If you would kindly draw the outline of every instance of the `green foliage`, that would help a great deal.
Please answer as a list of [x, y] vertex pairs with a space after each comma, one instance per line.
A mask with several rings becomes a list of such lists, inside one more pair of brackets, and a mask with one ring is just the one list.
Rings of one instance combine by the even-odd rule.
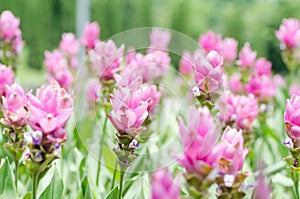
[[12, 169], [11, 170], [9, 162], [7, 158], [3, 158], [5, 159], [1, 159], [0, 164], [0, 198], [17, 198], [16, 189], [14, 185], [14, 181]]
[[53, 199], [62, 198], [62, 197], [64, 186], [62, 179], [60, 176], [60, 175], [57, 170], [58, 169], [54, 169], [53, 175], [49, 185], [47, 187], [43, 192], [40, 197], [40, 199]]

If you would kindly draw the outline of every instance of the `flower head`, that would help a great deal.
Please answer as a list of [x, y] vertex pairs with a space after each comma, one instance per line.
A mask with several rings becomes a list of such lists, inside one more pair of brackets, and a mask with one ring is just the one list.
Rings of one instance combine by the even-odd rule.
[[286, 104], [286, 109], [284, 115], [284, 120], [286, 128], [287, 135], [292, 139], [293, 143], [297, 146], [299, 146], [300, 142], [300, 118], [300, 98], [298, 95], [294, 95], [289, 99], [287, 99]]
[[149, 49], [150, 51], [161, 50], [166, 50], [171, 38], [171, 33], [169, 31], [160, 29], [158, 28], [154, 28], [151, 33], [150, 35], [150, 39], [151, 43]]
[[235, 39], [231, 38], [226, 38], [220, 42], [219, 48], [219, 52], [222, 57], [223, 57], [225, 62], [229, 62], [230, 63], [234, 61], [237, 55], [237, 51], [238, 43]]
[[289, 18], [287, 19], [283, 19], [282, 23], [279, 28], [279, 30], [275, 31], [276, 38], [277, 37], [280, 41], [281, 43], [283, 48], [289, 48], [294, 49], [299, 46], [300, 42], [300, 24], [299, 20], [293, 18]]
[[96, 45], [96, 41], [99, 39], [100, 35], [100, 28], [97, 22], [94, 22], [86, 24], [82, 38], [82, 40], [81, 38], [83, 45], [87, 48], [85, 49], [91, 50], [89, 49], [94, 49]]
[[15, 37], [19, 35], [19, 31], [20, 20], [14, 16], [12, 12], [8, 10], [5, 11], [4, 10], [0, 16], [0, 35], [1, 39], [6, 40], [12, 41]]
[[62, 35], [62, 39], [59, 44], [59, 47], [63, 53], [70, 57], [76, 56], [79, 52], [79, 43], [76, 39], [75, 35], [72, 33], [65, 33]]
[[212, 31], [208, 31], [205, 35], [201, 35], [199, 39], [199, 43], [200, 45], [207, 53], [214, 50], [215, 51], [217, 51], [219, 48], [220, 43], [222, 40], [222, 35], [218, 34], [216, 34]]
[[252, 50], [249, 43], [247, 42], [246, 42], [243, 47], [239, 54], [239, 60], [237, 62], [238, 65], [243, 68], [248, 67], [254, 66], [257, 53], [256, 51], [252, 51]]
[[188, 51], [184, 51], [181, 59], [179, 65], [179, 69], [180, 73], [185, 75], [192, 74], [193, 72], [193, 67], [194, 69], [193, 64], [194, 60], [192, 59], [194, 59], [193, 55], [189, 52]]
[[10, 85], [13, 84], [14, 80], [14, 74], [11, 68], [4, 65], [0, 64], [0, 95], [4, 95], [5, 93], [5, 87], [6, 85]]

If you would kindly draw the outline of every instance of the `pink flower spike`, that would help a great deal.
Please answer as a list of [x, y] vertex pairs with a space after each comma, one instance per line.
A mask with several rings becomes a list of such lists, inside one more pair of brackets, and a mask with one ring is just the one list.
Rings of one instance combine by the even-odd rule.
[[19, 33], [18, 32], [19, 30], [20, 20], [14, 16], [12, 12], [8, 10], [5, 11], [4, 10], [0, 16], [0, 35], [1, 39], [10, 41], [14, 39]]
[[64, 52], [67, 56], [71, 57], [76, 56], [79, 52], [79, 43], [76, 39], [75, 35], [72, 33], [65, 33], [63, 34], [62, 35], [62, 39], [59, 44], [59, 47], [63, 53]]
[[224, 58], [224, 62], [228, 63], [232, 63], [235, 59], [237, 55], [237, 51], [238, 43], [235, 39], [231, 38], [226, 38], [220, 43], [219, 47], [219, 51], [220, 55]]
[[5, 86], [8, 85], [12, 85], [14, 81], [14, 74], [11, 68], [4, 65], [0, 64], [0, 94], [1, 96], [5, 95]]
[[300, 43], [300, 21], [294, 18], [289, 18], [287, 19], [283, 19], [281, 26], [280, 24], [279, 30], [275, 31], [275, 34], [276, 36], [279, 40], [283, 49], [287, 48], [294, 49], [298, 47]]
[[178, 199], [180, 195], [180, 188], [172, 179], [172, 175], [167, 170], [163, 169], [164, 170], [158, 170], [153, 173], [152, 178], [151, 185], [152, 183], [152, 194], [151, 199]]
[[212, 31], [208, 31], [205, 35], [201, 35], [199, 39], [199, 43], [200, 45], [207, 53], [213, 50], [217, 51], [219, 48], [220, 43], [222, 40], [222, 35], [218, 34], [216, 34]]
[[251, 67], [254, 66], [257, 53], [256, 51], [252, 51], [252, 50], [249, 43], [247, 42], [246, 42], [241, 50], [239, 54], [239, 60], [237, 62], [238, 65], [243, 68], [247, 67]]
[[167, 30], [165, 30], [157, 28], [153, 28], [153, 29], [150, 35], [150, 39], [151, 43], [149, 48], [150, 52], [157, 50], [166, 50], [171, 38], [171, 33]]
[[100, 28], [97, 22], [94, 22], [86, 24], [83, 35], [81, 39], [82, 42], [86, 49], [89, 50], [94, 49], [96, 45], [96, 41], [99, 39], [100, 35]]

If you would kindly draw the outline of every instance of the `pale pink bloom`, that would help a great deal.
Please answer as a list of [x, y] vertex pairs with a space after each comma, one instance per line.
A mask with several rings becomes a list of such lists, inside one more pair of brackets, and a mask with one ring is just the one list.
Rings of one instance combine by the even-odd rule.
[[8, 10], [5, 11], [4, 10], [0, 16], [0, 35], [1, 39], [11, 41], [18, 35], [19, 28], [20, 20], [14, 16], [12, 12]]
[[219, 52], [222, 57], [223, 57], [225, 62], [232, 63], [235, 59], [237, 55], [237, 51], [238, 43], [235, 39], [231, 38], [228, 37], [221, 41], [219, 47]]
[[82, 42], [86, 49], [91, 50], [89, 49], [94, 49], [96, 45], [96, 41], [99, 39], [100, 35], [100, 28], [97, 22], [93, 22], [85, 25], [85, 27], [83, 35], [81, 39]]
[[180, 187], [173, 181], [171, 173], [164, 169], [162, 170], [158, 170], [153, 173], [151, 182], [152, 188], [152, 194], [151, 199], [178, 199], [180, 195]]
[[290, 96], [295, 95], [300, 95], [300, 85], [298, 84], [294, 84], [290, 87], [289, 92], [289, 94]]
[[212, 164], [213, 164], [216, 169], [224, 174], [232, 174], [234, 175], [242, 169], [248, 151], [247, 149], [243, 147], [244, 143], [244, 140], [241, 129], [239, 132], [238, 130], [233, 128], [233, 129], [228, 126], [223, 133], [220, 141], [208, 155], [206, 161], [211, 163]]
[[199, 39], [199, 43], [200, 45], [207, 53], [213, 50], [216, 51], [218, 51], [220, 43], [222, 40], [222, 35], [218, 34], [216, 34], [212, 31], [208, 31], [205, 35], [201, 35]]
[[253, 95], [246, 96], [238, 95], [234, 95], [229, 92], [225, 92], [223, 96], [219, 98], [218, 103], [220, 110], [219, 115], [219, 119], [225, 123], [228, 124], [232, 124], [232, 122], [235, 127], [235, 128], [240, 129], [247, 131], [251, 130], [253, 127], [254, 122], [257, 117], [259, 113], [258, 104], [257, 100], [255, 99]]
[[121, 45], [118, 49], [115, 43], [111, 40], [106, 41], [108, 42], [103, 42], [98, 40], [97, 39], [95, 48], [95, 52], [90, 54], [90, 58], [92, 62], [98, 69], [98, 76], [99, 76], [101, 80], [109, 80], [113, 79], [113, 75], [117, 72], [122, 61], [124, 48], [124, 45]]
[[206, 93], [210, 93], [215, 91], [220, 88], [223, 82], [223, 58], [215, 51], [211, 51], [204, 57], [199, 54], [200, 55], [195, 54], [195, 64], [194, 73], [196, 82], [200, 90]]
[[239, 73], [234, 73], [230, 78], [228, 82], [230, 90], [234, 92], [235, 93], [239, 93], [243, 92], [243, 83], [241, 81], [242, 75]]
[[186, 51], [184, 51], [182, 56], [180, 60], [179, 67], [179, 72], [184, 75], [186, 75], [193, 74], [193, 66], [194, 60], [193, 56], [190, 52]]
[[119, 75], [120, 74], [114, 74], [114, 78], [118, 87], [121, 87], [125, 89], [135, 90], [139, 88], [142, 84], [143, 79], [142, 78], [141, 76], [136, 73], [135, 69], [125, 68], [121, 71], [123, 72]]
[[279, 28], [279, 30], [275, 31], [275, 34], [281, 43], [283, 48], [289, 48], [294, 49], [299, 46], [300, 42], [300, 21], [294, 18], [289, 18], [287, 19], [283, 19], [282, 23]]
[[263, 75], [271, 75], [272, 71], [271, 72], [272, 67], [272, 63], [267, 60], [264, 58], [261, 58], [257, 59], [254, 66], [255, 72], [257, 74], [260, 76]]
[[272, 194], [270, 186], [266, 183], [264, 175], [263, 175], [261, 171], [256, 180], [256, 185], [253, 194], [252, 199], [272, 199], [271, 192]]
[[156, 85], [152, 84], [153, 85], [147, 84], [145, 84], [141, 86], [142, 92], [142, 99], [143, 101], [147, 101], [149, 100], [148, 112], [153, 115], [154, 114], [157, 112], [157, 107], [159, 104], [161, 96], [161, 94], [157, 89]]
[[289, 99], [287, 99], [286, 104], [286, 109], [284, 115], [284, 120], [286, 128], [287, 135], [291, 138], [293, 142], [297, 141], [297, 144], [300, 144], [299, 137], [300, 139], [300, 98], [298, 95], [294, 95]]
[[276, 95], [277, 87], [274, 81], [271, 76], [264, 75], [260, 76], [256, 75], [252, 75], [249, 79], [248, 84], [245, 85], [245, 89], [247, 93], [248, 94], [252, 94], [257, 98], [260, 100], [265, 100], [273, 97]]
[[62, 53], [58, 50], [54, 50], [53, 52], [46, 51], [45, 53], [45, 57], [44, 64], [46, 67], [49, 83], [53, 80], [57, 81], [60, 85], [61, 86], [67, 89], [69, 89], [71, 86], [73, 82], [73, 76], [71, 72], [69, 71], [68, 66], [67, 60], [64, 57]]
[[120, 134], [128, 134], [134, 136], [145, 129], [141, 126], [145, 120], [148, 116], [148, 112], [147, 110], [149, 105], [149, 101], [143, 101], [142, 97], [143, 94], [142, 89], [132, 90], [120, 88], [115, 90], [113, 95], [111, 95], [110, 99], [113, 109], [111, 113], [107, 115], [116, 129], [118, 130]]
[[95, 103], [99, 98], [101, 94], [101, 85], [98, 79], [96, 78], [90, 78], [88, 81], [87, 86], [87, 90], [86, 92], [87, 96], [87, 100], [92, 103]]
[[20, 29], [19, 28], [16, 32], [16, 33], [15, 37], [16, 36], [12, 43], [13, 47], [13, 51], [17, 54], [20, 54], [23, 48], [24, 44], [23, 40], [22, 39], [22, 34]]
[[63, 34], [62, 35], [62, 39], [59, 44], [59, 46], [60, 50], [64, 53], [69, 57], [71, 57], [76, 56], [79, 52], [79, 47], [80, 47], [79, 43], [76, 38], [74, 34], [72, 33], [65, 33]]
[[241, 50], [239, 54], [239, 60], [237, 62], [238, 65], [244, 68], [245, 67], [250, 67], [254, 66], [256, 57], [257, 56], [257, 52], [252, 50], [249, 43], [247, 42], [246, 42]]
[[171, 33], [167, 30], [165, 30], [157, 28], [153, 28], [153, 29], [150, 35], [150, 41], [151, 43], [149, 49], [150, 52], [157, 50], [166, 50], [170, 41], [171, 37]]
[[66, 140], [67, 138], [66, 130], [64, 128], [66, 123], [72, 114], [73, 112], [73, 97], [68, 94], [64, 88], [61, 88], [59, 84], [55, 80], [47, 86], [43, 85], [37, 90], [35, 96], [30, 93], [27, 94], [29, 103], [28, 104], [28, 108], [30, 112], [28, 123], [33, 130], [37, 130], [42, 132], [50, 142], [56, 143], [60, 143]]
[[273, 78], [273, 80], [277, 87], [286, 87], [286, 83], [282, 76], [278, 74], [276, 74]]
[[210, 112], [207, 107], [199, 108], [192, 107], [190, 110], [189, 120], [188, 121], [188, 125], [185, 125], [181, 117], [178, 118], [180, 134], [184, 152], [184, 155], [177, 158], [179, 163], [183, 166], [188, 170], [196, 169], [198, 160], [203, 160], [210, 152], [213, 148], [218, 138], [218, 127], [213, 118]]
[[11, 68], [4, 65], [0, 64], [0, 94], [1, 96], [5, 95], [5, 87], [6, 85], [10, 85], [13, 84], [14, 80], [14, 74]]
[[129, 56], [127, 58], [127, 63], [126, 68], [133, 69], [135, 70], [137, 74], [143, 77], [143, 81], [146, 82], [153, 81], [162, 77], [168, 69], [170, 65], [171, 60], [167, 52], [161, 51], [155, 51], [148, 53], [145, 55], [139, 53], [131, 52]]
[[1, 119], [1, 123], [7, 126], [10, 126], [14, 128], [20, 128], [24, 127], [27, 123], [28, 113], [28, 111], [26, 107], [27, 103], [27, 97], [22, 88], [16, 83], [15, 83], [10, 86], [6, 85], [5, 96], [6, 97], [2, 96], [3, 109], [4, 117], [5, 118]]

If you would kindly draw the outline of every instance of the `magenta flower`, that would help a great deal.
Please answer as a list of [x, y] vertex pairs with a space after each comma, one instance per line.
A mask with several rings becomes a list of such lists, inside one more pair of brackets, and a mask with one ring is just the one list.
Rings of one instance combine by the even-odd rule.
[[287, 18], [289, 19], [283, 19], [282, 23], [279, 28], [279, 30], [275, 31], [276, 38], [277, 37], [280, 41], [281, 43], [283, 48], [289, 48], [294, 49], [299, 46], [300, 42], [300, 23], [297, 19], [291, 18]]
[[186, 51], [184, 51], [181, 59], [179, 65], [179, 70], [181, 74], [186, 75], [193, 74], [193, 67], [194, 69], [193, 65], [194, 61], [193, 55], [190, 52]]
[[[188, 170], [196, 169], [197, 161], [201, 160], [205, 162], [205, 158], [210, 152], [213, 148], [218, 138], [218, 127], [214, 121], [212, 116], [210, 112], [207, 107], [197, 109], [193, 106], [190, 110], [189, 120], [188, 121], [188, 125], [186, 126], [181, 118], [178, 119], [181, 138], [182, 143], [184, 152], [184, 155], [178, 158], [179, 163]], [[213, 163], [207, 162], [211, 165]]]
[[131, 91], [125, 88], [121, 88], [116, 90], [115, 90], [114, 94], [110, 98], [113, 109], [111, 113], [107, 115], [111, 122], [121, 135], [124, 134], [128, 134], [134, 137], [134, 136], [145, 129], [141, 126], [147, 117], [149, 112], [147, 110], [149, 105], [149, 101], [143, 101], [143, 93], [141, 89]]
[[220, 120], [229, 125], [229, 124], [233, 124], [237, 129], [241, 129], [247, 131], [251, 130], [253, 126], [253, 124], [259, 113], [258, 104], [257, 100], [255, 99], [253, 95], [245, 96], [240, 95], [236, 95], [236, 96], [228, 92], [226, 92], [223, 96], [219, 98], [218, 103], [220, 110], [219, 115], [218, 115]]
[[60, 143], [66, 140], [67, 138], [66, 132], [64, 128], [66, 123], [72, 114], [73, 112], [73, 97], [68, 94], [65, 89], [61, 88], [57, 82], [53, 81], [48, 86], [42, 85], [36, 92], [36, 96], [32, 95], [31, 93], [27, 94], [29, 103], [28, 106], [30, 113], [28, 123], [33, 130], [40, 131], [43, 133], [50, 142], [56, 143]]
[[195, 55], [195, 62], [194, 73], [196, 82], [200, 90], [206, 93], [210, 93], [215, 91], [220, 88], [223, 82], [223, 58], [215, 51], [211, 51], [206, 55], [205, 59], [202, 55], [198, 54]]
[[214, 148], [211, 152], [211, 153], [207, 155], [207, 161], [214, 165], [216, 169], [224, 174], [231, 174], [235, 175], [238, 171], [240, 171], [243, 166], [248, 150], [243, 147], [244, 141], [243, 135], [242, 134], [242, 130], [238, 131], [229, 127], [227, 127], [223, 133], [223, 134], [220, 141]]
[[238, 43], [235, 39], [231, 38], [225, 38], [224, 40], [220, 42], [219, 48], [219, 52], [222, 57], [223, 57], [224, 61], [230, 63], [234, 61], [237, 55], [237, 51]]
[[228, 83], [228, 85], [231, 91], [235, 93], [242, 93], [243, 91], [243, 83], [241, 81], [242, 75], [239, 73], [235, 73], [229, 78]]
[[256, 51], [252, 51], [252, 50], [249, 43], [247, 42], [246, 42], [241, 50], [239, 54], [239, 61], [238, 59], [237, 64], [243, 68], [248, 67], [254, 66], [257, 53]]
[[296, 147], [298, 147], [300, 143], [300, 138], [299, 140], [300, 134], [300, 121], [299, 117], [300, 107], [300, 98], [298, 95], [294, 95], [289, 99], [287, 99], [286, 104], [286, 109], [284, 115], [284, 120], [287, 134], [292, 140], [295, 145], [296, 143]]
[[161, 96], [161, 94], [157, 89], [156, 85], [145, 84], [141, 86], [142, 92], [142, 97], [143, 101], [148, 101], [150, 99], [148, 108], [147, 109], [149, 113], [151, 116], [155, 114], [157, 111], [157, 107], [159, 104]]
[[213, 50], [216, 51], [218, 51], [220, 43], [221, 43], [222, 39], [222, 35], [218, 34], [216, 34], [212, 31], [208, 31], [205, 35], [201, 35], [199, 39], [199, 43], [200, 45], [207, 53]]
[[4, 10], [0, 16], [0, 35], [1, 39], [11, 41], [20, 33], [17, 32], [21, 31], [19, 29], [20, 20], [14, 16], [12, 12], [7, 10], [5, 12]]
[[151, 43], [149, 48], [150, 52], [157, 50], [166, 50], [171, 38], [171, 33], [169, 31], [160, 29], [158, 28], [153, 28], [153, 29], [150, 35], [150, 39]]
[[14, 74], [11, 68], [4, 65], [0, 64], [0, 94], [1, 96], [5, 95], [5, 87], [6, 85], [10, 85], [13, 84], [14, 80]]
[[272, 71], [271, 72], [272, 67], [272, 63], [267, 60], [264, 58], [260, 58], [256, 60], [254, 67], [256, 74], [260, 75], [258, 76], [267, 75], [271, 75]]
[[245, 85], [245, 89], [247, 93], [248, 94], [252, 94], [257, 98], [262, 101], [267, 100], [275, 96], [276, 94], [277, 88], [276, 84], [272, 78], [271, 76], [264, 75], [260, 76], [256, 75], [252, 75], [249, 79], [248, 84]]
[[91, 54], [91, 60], [94, 65], [98, 68], [98, 74], [101, 80], [109, 80], [113, 79], [113, 75], [117, 72], [120, 65], [122, 61], [124, 48], [124, 45], [121, 45], [118, 49], [115, 43], [111, 40], [109, 40], [106, 42], [98, 41], [97, 39], [95, 48], [95, 52]]
[[27, 123], [27, 119], [29, 115], [26, 107], [27, 103], [27, 97], [22, 88], [16, 83], [12, 84], [14, 85], [8, 86], [7, 84], [5, 92], [5, 96], [6, 97], [2, 96], [3, 109], [4, 117], [5, 118], [1, 119], [1, 123], [7, 126], [10, 126], [14, 128], [23, 128]]
[[79, 43], [76, 39], [75, 35], [72, 33], [65, 33], [63, 34], [62, 35], [62, 39], [59, 44], [59, 46], [60, 50], [64, 53], [69, 57], [73, 57], [77, 55], [79, 52]]
[[158, 170], [153, 173], [152, 178], [151, 185], [152, 183], [152, 194], [151, 199], [178, 199], [180, 195], [180, 187], [173, 181], [171, 173], [170, 173], [166, 170]]
[[94, 49], [96, 45], [96, 41], [99, 39], [100, 35], [100, 28], [97, 22], [94, 22], [86, 24], [82, 38], [82, 42], [86, 49], [91, 50], [89, 49]]
[[63, 88], [69, 89], [71, 86], [73, 82], [73, 76], [71, 72], [69, 71], [68, 66], [67, 60], [64, 57], [62, 53], [58, 50], [54, 50], [53, 52], [46, 51], [45, 54], [44, 52], [45, 56], [44, 64], [46, 67], [49, 82], [53, 81], [54, 80], [58, 82], [60, 86], [65, 87]]

